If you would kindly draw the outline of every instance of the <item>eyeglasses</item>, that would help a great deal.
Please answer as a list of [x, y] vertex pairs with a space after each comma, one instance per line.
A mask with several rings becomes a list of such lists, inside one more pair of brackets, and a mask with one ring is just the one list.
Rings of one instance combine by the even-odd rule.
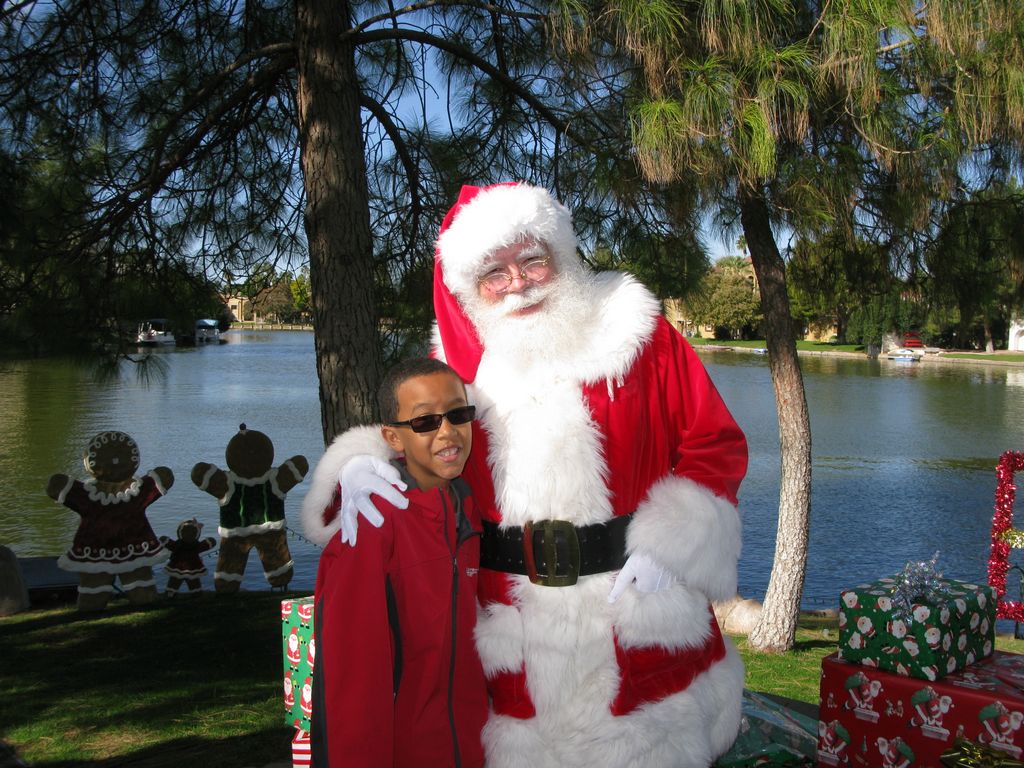
[[471, 422], [475, 417], [476, 408], [473, 404], [452, 409], [442, 414], [429, 414], [418, 416], [408, 420], [389, 423], [390, 427], [408, 426], [416, 433], [428, 433], [439, 429], [443, 419], [447, 419], [451, 425], [456, 426]]
[[486, 274], [478, 280], [479, 285], [496, 294], [501, 294], [507, 291], [514, 279], [519, 278], [526, 282], [539, 282], [545, 279], [550, 273], [550, 256], [529, 258], [515, 265], [518, 274], [514, 275], [507, 269], [496, 269]]

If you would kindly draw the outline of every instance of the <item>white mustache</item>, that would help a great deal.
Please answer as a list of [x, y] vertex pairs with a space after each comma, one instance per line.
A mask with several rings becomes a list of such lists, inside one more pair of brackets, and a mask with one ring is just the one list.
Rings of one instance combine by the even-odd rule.
[[548, 286], [532, 286], [521, 293], [506, 294], [498, 306], [502, 315], [510, 314], [528, 308], [537, 304], [544, 300], [547, 296], [548, 292]]

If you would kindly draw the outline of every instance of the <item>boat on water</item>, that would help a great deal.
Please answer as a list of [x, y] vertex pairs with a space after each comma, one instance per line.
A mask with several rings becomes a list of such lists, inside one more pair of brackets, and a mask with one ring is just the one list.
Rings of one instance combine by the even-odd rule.
[[137, 335], [137, 342], [139, 346], [150, 347], [171, 346], [176, 344], [176, 340], [170, 325], [170, 321], [164, 318], [156, 318], [143, 321], [139, 324]]
[[890, 360], [909, 362], [918, 362], [923, 356], [923, 350], [903, 347], [899, 347], [888, 350], [884, 356]]
[[217, 321], [213, 319], [200, 319], [195, 322], [194, 337], [196, 345], [203, 344], [219, 344], [221, 340], [219, 327]]

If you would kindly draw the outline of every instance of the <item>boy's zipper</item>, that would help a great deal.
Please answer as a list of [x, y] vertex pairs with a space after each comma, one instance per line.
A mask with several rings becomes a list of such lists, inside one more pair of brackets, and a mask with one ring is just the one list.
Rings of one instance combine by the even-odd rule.
[[[454, 710], [454, 680], [456, 659], [458, 579], [457, 541], [453, 546], [450, 535], [449, 514], [449, 501], [448, 494], [442, 490], [441, 496], [444, 515], [445, 538], [451, 555], [452, 569], [451, 607], [451, 647], [449, 671], [447, 704], [453, 747], [454, 763], [457, 768], [461, 768], [461, 759]], [[457, 520], [454, 525], [457, 529]]]
[[[458, 550], [462, 543], [472, 537], [481, 535], [480, 531], [474, 530], [468, 519], [460, 520], [457, 516], [450, 526], [449, 516], [451, 500], [448, 493], [441, 491], [441, 499], [444, 512], [444, 522], [445, 538], [451, 556], [452, 570], [451, 609], [451, 648], [447, 699], [449, 720], [453, 744], [454, 763], [457, 768], [462, 766], [454, 710], [454, 681], [457, 653], [458, 613], [459, 573]], [[452, 542], [451, 532], [454, 528], [456, 541]], [[465, 530], [460, 530], [462, 521], [466, 523]], [[451, 512], [457, 512], [452, 503]]]

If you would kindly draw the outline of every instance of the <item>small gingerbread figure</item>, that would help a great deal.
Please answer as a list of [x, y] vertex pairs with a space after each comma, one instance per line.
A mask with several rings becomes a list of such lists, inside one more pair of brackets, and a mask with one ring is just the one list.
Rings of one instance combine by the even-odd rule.
[[157, 538], [146, 516], [146, 508], [169, 490], [174, 480], [172, 470], [158, 465], [141, 478], [134, 476], [139, 467], [139, 450], [137, 444], [127, 433], [108, 430], [97, 435], [88, 444], [83, 459], [86, 471], [91, 477], [83, 482], [61, 474], [52, 475], [45, 490], [51, 498], [78, 513], [81, 519], [71, 547], [58, 559], [61, 569], [79, 573], [78, 610], [88, 611], [104, 609], [115, 592], [114, 581], [119, 579], [121, 589], [132, 604], [149, 603], [159, 598], [151, 566], [166, 561], [170, 554]]
[[212, 537], [200, 538], [203, 525], [196, 518], [182, 521], [176, 530], [177, 539], [173, 540], [161, 535], [160, 540], [170, 552], [170, 559], [165, 568], [168, 580], [165, 592], [167, 597], [173, 598], [183, 586], [187, 586], [190, 595], [197, 595], [202, 589], [200, 577], [206, 574], [207, 570], [201, 558], [202, 554], [216, 546], [216, 540]]
[[240, 587], [250, 549], [255, 548], [259, 554], [265, 576], [272, 587], [285, 588], [293, 575], [293, 565], [286, 537], [284, 501], [286, 493], [303, 480], [308, 470], [308, 462], [303, 455], [293, 456], [278, 467], [273, 467], [274, 449], [272, 441], [264, 433], [250, 429], [243, 423], [228, 443], [225, 454], [229, 471], [224, 471], [209, 463], [199, 462], [192, 468], [191, 479], [198, 487], [217, 498], [220, 506], [220, 549], [214, 578], [215, 590], [219, 593], [237, 592]]

